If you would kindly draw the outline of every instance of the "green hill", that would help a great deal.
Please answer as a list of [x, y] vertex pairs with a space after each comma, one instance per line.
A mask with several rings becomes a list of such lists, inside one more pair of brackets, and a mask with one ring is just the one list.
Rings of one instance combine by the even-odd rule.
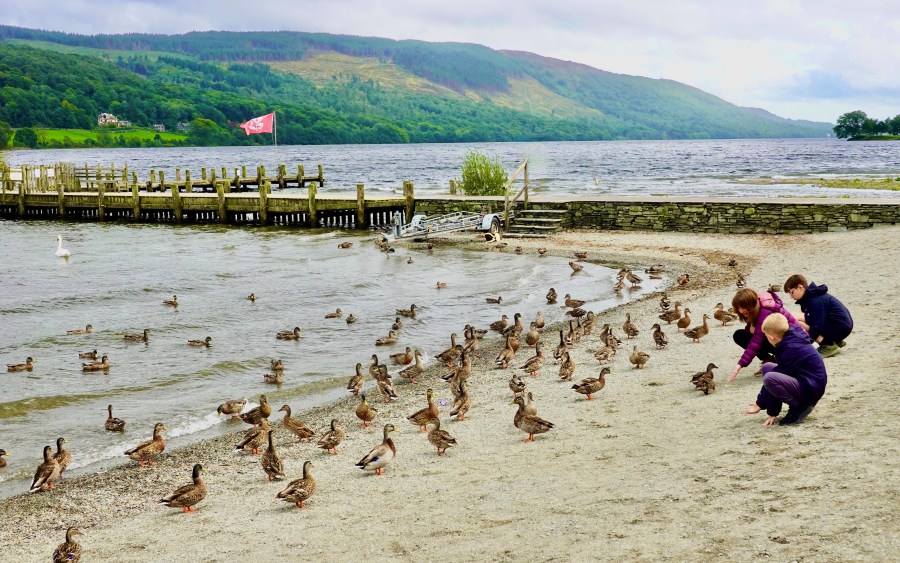
[[234, 124], [276, 108], [279, 119], [279, 142], [300, 144], [493, 141], [792, 137], [826, 136], [831, 130], [831, 124], [789, 120], [755, 108], [741, 108], [695, 88], [674, 81], [615, 74], [530, 53], [494, 50], [473, 44], [441, 43], [293, 32], [198, 32], [179, 35], [126, 34], [86, 36], [0, 26], [0, 119], [16, 127], [92, 128], [99, 113], [109, 112], [143, 127], [159, 122], [173, 129], [177, 123], [197, 120], [186, 142], [193, 144], [238, 144], [270, 142], [257, 136], [246, 137]]

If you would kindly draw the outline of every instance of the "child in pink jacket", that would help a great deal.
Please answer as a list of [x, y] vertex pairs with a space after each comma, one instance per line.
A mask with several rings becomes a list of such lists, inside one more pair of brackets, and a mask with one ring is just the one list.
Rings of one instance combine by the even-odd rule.
[[727, 381], [734, 381], [742, 368], [746, 367], [753, 361], [754, 357], [759, 358], [761, 362], [774, 362], [774, 347], [765, 337], [760, 327], [766, 318], [773, 313], [780, 313], [786, 317], [790, 326], [798, 326], [796, 319], [784, 308], [781, 300], [773, 291], [761, 292], [748, 288], [742, 288], [736, 293], [732, 300], [732, 305], [742, 321], [747, 323], [745, 327], [734, 332], [733, 338], [735, 342], [745, 350]]

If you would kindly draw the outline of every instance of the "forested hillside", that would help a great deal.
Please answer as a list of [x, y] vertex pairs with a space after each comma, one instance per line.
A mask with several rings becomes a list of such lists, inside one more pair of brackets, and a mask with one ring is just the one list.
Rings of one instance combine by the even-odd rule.
[[[293, 32], [262, 33], [208, 32], [169, 36], [136, 34], [83, 36], [0, 26], [0, 119], [16, 127], [93, 128], [99, 113], [110, 112], [137, 125], [192, 123], [190, 144], [230, 144], [270, 142], [257, 136], [246, 137], [234, 124], [277, 109], [279, 142], [298, 144], [624, 139], [825, 136], [831, 125], [787, 120], [756, 110], [738, 107], [678, 82], [613, 74], [528, 53], [495, 51], [478, 45], [432, 43]], [[322, 53], [340, 53], [344, 65], [334, 71], [320, 64]], [[390, 80], [391, 72], [403, 80]]]

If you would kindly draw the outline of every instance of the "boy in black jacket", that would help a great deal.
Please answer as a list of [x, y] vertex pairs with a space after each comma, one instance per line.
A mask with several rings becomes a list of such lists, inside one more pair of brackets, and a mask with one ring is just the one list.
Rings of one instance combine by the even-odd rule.
[[805, 318], [800, 323], [807, 331], [811, 340], [820, 344], [818, 350], [824, 359], [838, 354], [840, 350], [845, 344], [845, 340], [853, 328], [853, 321], [849, 311], [838, 299], [828, 293], [828, 287], [824, 284], [818, 286], [814, 283], [809, 283], [804, 276], [796, 274], [789, 277], [785, 283], [784, 288], [801, 308]]

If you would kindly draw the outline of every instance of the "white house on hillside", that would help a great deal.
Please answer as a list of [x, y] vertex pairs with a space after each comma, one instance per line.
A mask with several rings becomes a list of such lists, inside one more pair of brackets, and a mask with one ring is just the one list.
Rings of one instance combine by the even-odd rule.
[[118, 118], [114, 115], [109, 113], [101, 113], [98, 117], [97, 122], [99, 126], [110, 125], [115, 126], [119, 126], [119, 122]]

